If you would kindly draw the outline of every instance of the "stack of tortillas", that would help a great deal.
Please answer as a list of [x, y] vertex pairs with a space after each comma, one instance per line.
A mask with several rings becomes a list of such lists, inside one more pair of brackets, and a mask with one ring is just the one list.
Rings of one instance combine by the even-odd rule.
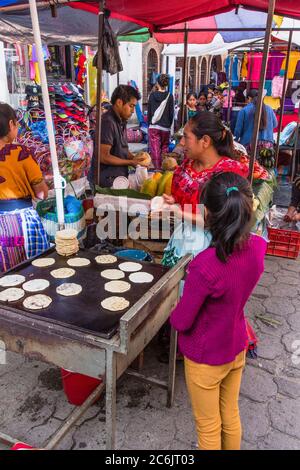
[[58, 231], [57, 230], [55, 238], [56, 248], [57, 253], [62, 256], [70, 256], [77, 253], [79, 250], [79, 245], [77, 237], [77, 231], [73, 229], [64, 230]]

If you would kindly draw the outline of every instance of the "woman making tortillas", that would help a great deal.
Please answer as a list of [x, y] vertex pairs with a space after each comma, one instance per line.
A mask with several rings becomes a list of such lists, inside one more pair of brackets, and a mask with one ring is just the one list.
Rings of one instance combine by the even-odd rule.
[[222, 122], [215, 114], [208, 112], [202, 112], [190, 119], [184, 128], [184, 135], [181, 142], [184, 148], [186, 158], [181, 165], [174, 172], [171, 196], [164, 195], [165, 202], [170, 205], [170, 210], [174, 209], [178, 218], [185, 217], [183, 227], [178, 223], [165, 251], [162, 263], [168, 266], [174, 266], [183, 255], [190, 253], [195, 256], [210, 245], [211, 235], [203, 230], [203, 218], [200, 213], [199, 198], [204, 185], [217, 172], [233, 172], [247, 178], [248, 170], [247, 166], [233, 159], [233, 139], [230, 130], [225, 127]]
[[15, 112], [8, 104], [0, 103], [0, 272], [6, 271], [26, 259], [37, 255], [49, 248], [49, 242], [39, 216], [32, 206], [32, 199], [45, 199], [48, 194], [48, 189], [39, 167], [26, 147], [14, 143], [18, 133], [18, 124]]

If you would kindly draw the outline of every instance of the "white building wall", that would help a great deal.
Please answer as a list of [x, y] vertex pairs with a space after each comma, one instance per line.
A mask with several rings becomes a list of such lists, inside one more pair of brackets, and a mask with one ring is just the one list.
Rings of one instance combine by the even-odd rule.
[[[120, 42], [119, 48], [120, 56], [122, 61], [123, 67], [123, 71], [119, 73], [119, 84], [127, 84], [129, 80], [134, 80], [139, 88], [140, 92], [142, 92], [143, 80], [142, 48], [142, 44], [141, 43]], [[104, 81], [104, 85], [109, 96], [110, 96], [117, 85], [118, 81], [117, 74], [110, 76], [109, 74]]]
[[4, 45], [1, 41], [0, 44], [0, 101], [3, 102], [9, 103], [10, 98], [7, 84], [6, 65], [5, 60], [4, 49]]

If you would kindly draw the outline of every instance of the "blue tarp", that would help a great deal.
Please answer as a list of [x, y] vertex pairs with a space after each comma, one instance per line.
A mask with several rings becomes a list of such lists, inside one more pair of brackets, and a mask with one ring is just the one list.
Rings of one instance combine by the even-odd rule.
[[[215, 15], [215, 20], [218, 28], [262, 28], [266, 29], [267, 14], [262, 12], [246, 10], [240, 8], [237, 14], [233, 11], [222, 14]], [[252, 31], [231, 32], [223, 31], [219, 31], [225, 43], [229, 43], [247, 39], [253, 39], [265, 36], [264, 35], [264, 32]]]

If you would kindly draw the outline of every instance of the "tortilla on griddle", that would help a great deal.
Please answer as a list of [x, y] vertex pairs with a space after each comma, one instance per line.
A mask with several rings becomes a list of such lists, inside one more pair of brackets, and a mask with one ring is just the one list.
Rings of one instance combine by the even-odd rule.
[[104, 309], [112, 311], [120, 311], [126, 309], [129, 305], [130, 304], [128, 300], [127, 300], [123, 297], [112, 296], [105, 299], [101, 302], [101, 305]]
[[26, 298], [23, 302], [23, 306], [28, 309], [33, 310], [38, 310], [47, 308], [50, 304], [51, 304], [52, 300], [50, 297], [43, 294], [38, 294]]
[[125, 276], [124, 272], [117, 269], [109, 269], [105, 270], [100, 273], [102, 277], [112, 280], [118, 280], [124, 278]]
[[26, 279], [23, 275], [14, 274], [12, 275], [7, 275], [0, 278], [0, 287], [14, 287], [19, 285], [23, 283]]
[[36, 292], [44, 290], [50, 286], [50, 282], [48, 280], [42, 279], [34, 279], [24, 283], [22, 287], [26, 292]]
[[118, 258], [112, 255], [100, 255], [96, 257], [95, 260], [98, 264], [112, 264], [116, 262]]
[[57, 287], [56, 292], [61, 295], [66, 296], [72, 296], [77, 295], [82, 292], [82, 286], [78, 284], [72, 283], [64, 283]]
[[63, 279], [71, 277], [74, 275], [76, 271], [74, 269], [70, 268], [60, 268], [50, 272], [51, 275], [55, 278], [59, 279]]
[[47, 267], [52, 265], [55, 264], [55, 259], [53, 258], [40, 258], [32, 261], [32, 265], [36, 267]]
[[12, 302], [20, 300], [25, 294], [24, 290], [20, 288], [16, 288], [12, 287], [14, 288], [10, 288], [3, 290], [5, 291], [0, 292], [0, 301], [7, 302]]
[[125, 272], [136, 272], [141, 270], [142, 269], [142, 265], [138, 263], [132, 262], [124, 262], [119, 265], [119, 269], [120, 269]]
[[153, 275], [146, 272], [136, 272], [129, 275], [129, 280], [134, 283], [150, 283], [153, 281], [154, 277]]
[[79, 258], [72, 258], [66, 261], [69, 266], [76, 267], [80, 267], [87, 266], [90, 264], [90, 260], [86, 258], [82, 258], [78, 257]]
[[114, 281], [107, 282], [104, 286], [104, 288], [107, 292], [116, 293], [122, 293], [126, 292], [130, 290], [131, 286], [128, 282], [116, 280], [112, 280]]

